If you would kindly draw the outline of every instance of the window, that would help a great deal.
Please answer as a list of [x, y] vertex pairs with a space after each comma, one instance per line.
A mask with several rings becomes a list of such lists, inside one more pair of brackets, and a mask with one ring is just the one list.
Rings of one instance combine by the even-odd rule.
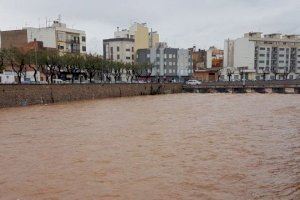
[[280, 54], [279, 57], [284, 57], [284, 54]]
[[126, 49], [127, 52], [130, 52], [130, 49]]
[[121, 51], [120, 50], [120, 47], [118, 45], [117, 47], [117, 52]]
[[134, 55], [132, 55], [132, 60], [134, 60]]
[[111, 47], [110, 50], [111, 50], [111, 54], [113, 54], [113, 47]]
[[86, 42], [86, 37], [84, 36], [82, 36], [82, 42]]
[[134, 47], [132, 47], [132, 52], [134, 52]]
[[86, 52], [86, 46], [82, 46], [82, 51], [85, 52]]
[[260, 57], [265, 57], [265, 54], [260, 54]]
[[284, 61], [279, 61], [279, 63], [284, 63]]
[[117, 59], [120, 59], [120, 55], [117, 55]]
[[285, 50], [285, 48], [281, 48], [278, 50], [283, 51]]
[[261, 61], [263, 60], [259, 61], [259, 63], [265, 63], [265, 61]]
[[263, 47], [261, 47], [260, 50], [265, 50], [265, 48]]
[[127, 61], [128, 60], [132, 59], [130, 57], [126, 57]]

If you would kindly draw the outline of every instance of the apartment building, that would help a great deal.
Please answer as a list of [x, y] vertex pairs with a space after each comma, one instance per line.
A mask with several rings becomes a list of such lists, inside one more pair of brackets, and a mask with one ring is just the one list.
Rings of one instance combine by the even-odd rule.
[[168, 81], [180, 81], [187, 80], [192, 74], [193, 70], [191, 53], [188, 49], [184, 49], [172, 48], [168, 47], [166, 43], [157, 43], [155, 47], [150, 48], [146, 49], [141, 49], [137, 50], [137, 60], [136, 58], [137, 63], [151, 63], [153, 67], [152, 66], [152, 71], [151, 75], [154, 79], [158, 79]]
[[135, 60], [134, 41], [134, 39], [128, 38], [114, 38], [110, 39], [107, 39], [103, 40], [103, 57], [107, 60], [111, 60], [126, 63], [133, 63]]
[[149, 28], [148, 28], [146, 23], [134, 23], [133, 25], [128, 28], [130, 29], [123, 29], [121, 30], [118, 28], [114, 35], [115, 38], [127, 38], [134, 39], [134, 44], [135, 54], [138, 49], [143, 49], [150, 48], [155, 46], [155, 44], [159, 43], [159, 34], [156, 32], [152, 31], [152, 28], [149, 32]]
[[213, 46], [208, 49], [206, 53], [206, 68], [209, 69], [214, 68], [218, 68], [223, 67], [223, 63], [224, 51]]
[[204, 50], [200, 49], [196, 50], [196, 46], [193, 46], [195, 47], [189, 49], [192, 55], [193, 69], [196, 70], [202, 69], [206, 68], [206, 54], [207, 54], [206, 50], [202, 49]]
[[277, 33], [264, 35], [260, 32], [252, 32], [244, 34], [244, 37], [233, 40], [225, 40], [224, 65], [224, 69], [222, 75], [223, 80], [228, 80], [228, 75], [232, 73], [232, 80], [241, 80], [244, 75], [246, 80], [253, 80], [296, 79], [300, 78], [300, 36], [296, 35], [284, 35]]
[[69, 52], [70, 53], [79, 53], [86, 54], [86, 35], [84, 31], [68, 28], [65, 24], [58, 21], [54, 21], [52, 26], [40, 28], [26, 27], [20, 30], [14, 30], [4, 31], [0, 32], [0, 48], [8, 48], [15, 47], [19, 48], [23, 47], [27, 44], [34, 41], [38, 41], [42, 42], [45, 48], [57, 49], [63, 53]]

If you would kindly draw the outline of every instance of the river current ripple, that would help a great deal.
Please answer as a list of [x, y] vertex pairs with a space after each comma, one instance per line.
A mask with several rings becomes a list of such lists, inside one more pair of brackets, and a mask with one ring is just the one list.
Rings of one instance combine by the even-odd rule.
[[262, 94], [176, 94], [172, 95], [132, 97], [79, 102], [64, 104], [18, 108], [0, 109], [0, 199], [10, 200], [17, 199], [23, 200], [42, 199], [147, 199], [218, 199], [222, 200], [243, 199], [300, 199], [300, 95]]

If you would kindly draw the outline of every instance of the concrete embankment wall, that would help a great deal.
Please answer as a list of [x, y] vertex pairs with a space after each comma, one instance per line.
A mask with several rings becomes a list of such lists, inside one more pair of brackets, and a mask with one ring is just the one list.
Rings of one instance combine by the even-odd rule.
[[83, 100], [97, 99], [115, 97], [124, 97], [144, 95], [151, 95], [173, 93], [182, 93], [182, 84], [169, 84], [85, 84], [63, 85], [0, 85], [0, 107], [11, 107], [31, 105], [42, 104], [57, 103], [70, 101]]

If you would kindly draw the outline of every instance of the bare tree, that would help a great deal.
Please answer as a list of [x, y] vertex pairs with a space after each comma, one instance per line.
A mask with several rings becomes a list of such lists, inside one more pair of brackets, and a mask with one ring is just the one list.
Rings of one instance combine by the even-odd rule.
[[231, 78], [234, 72], [232, 71], [234, 70], [228, 69], [227, 70], [227, 75], [230, 83], [231, 79]]
[[275, 76], [275, 80], [277, 80], [277, 76], [279, 73], [278, 67], [273, 67], [272, 66], [271, 71], [274, 75]]
[[13, 48], [7, 51], [7, 60], [8, 62], [11, 66], [12, 70], [16, 73], [18, 81], [18, 84], [21, 84], [22, 82], [22, 76], [24, 77], [26, 73], [26, 64], [27, 60], [25, 59], [28, 59], [27, 55], [20, 50], [16, 48]]

